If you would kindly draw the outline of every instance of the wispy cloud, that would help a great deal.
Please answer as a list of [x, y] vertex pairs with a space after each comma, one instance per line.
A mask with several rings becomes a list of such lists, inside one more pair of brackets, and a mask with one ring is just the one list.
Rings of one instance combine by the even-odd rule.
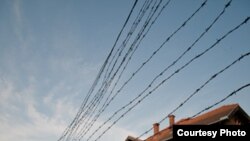
[[[0, 140], [9, 141], [19, 140], [22, 141], [33, 141], [56, 140], [61, 135], [63, 131], [68, 125], [75, 115], [78, 109], [77, 105], [73, 99], [77, 96], [84, 95], [84, 92], [79, 90], [80, 85], [74, 83], [84, 83], [92, 77], [94, 77], [93, 68], [83, 67], [78, 69], [74, 74], [77, 76], [71, 77], [67, 76], [67, 80], [58, 82], [49, 82], [50, 87], [44, 87], [47, 89], [42, 91], [43, 92], [41, 95], [41, 85], [43, 85], [37, 77], [30, 75], [26, 75], [30, 73], [28, 73], [24, 76], [26, 81], [21, 85], [13, 80], [12, 81], [12, 77], [4, 76], [7, 78], [1, 81], [0, 92], [0, 116]], [[112, 128], [110, 132], [103, 136], [102, 140], [120, 140], [125, 139], [129, 135], [138, 135], [130, 131], [125, 127], [121, 125], [117, 125]], [[65, 70], [66, 69], [72, 68], [77, 69], [76, 64], [72, 62], [70, 66], [66, 66]], [[100, 119], [97, 125], [101, 125], [99, 124], [104, 122]], [[70, 85], [68, 80], [73, 79], [69, 82], [75, 82]], [[21, 76], [19, 79], [19, 82], [22, 82]], [[47, 113], [49, 110], [49, 114]]]
[[10, 83], [12, 82], [6, 82], [3, 77], [2, 79], [1, 77], [0, 82], [0, 95], [1, 99], [0, 100], [0, 104], [2, 105], [6, 104], [6, 100], [7, 102], [11, 96], [11, 95], [13, 91], [13, 84]]
[[2, 136], [0, 136], [1, 141], [2, 140], [9, 141], [17, 140], [26, 141], [36, 140], [41, 141], [39, 140], [55, 139], [62, 132], [65, 125], [58, 121], [53, 119], [54, 118], [51, 119], [45, 115], [44, 115], [37, 111], [38, 110], [34, 107], [35, 106], [31, 104], [27, 107], [28, 112], [27, 114], [30, 121], [22, 122], [15, 122], [16, 118], [15, 117], [11, 117], [7, 119], [3, 119], [6, 121], [1, 123], [1, 125], [3, 125], [0, 129]]
[[23, 32], [22, 34], [23, 22], [23, 18], [20, 5], [20, 1], [19, 0], [15, 0], [14, 2], [13, 0], [13, 10], [15, 23], [14, 25], [15, 33], [18, 39], [21, 43], [24, 43]]
[[[55, 107], [52, 116], [46, 114], [38, 110], [37, 106], [42, 103], [37, 101], [34, 94], [37, 92], [37, 87], [33, 84], [32, 80], [27, 87], [17, 91], [16, 90], [17, 87], [9, 80], [7, 80], [0, 82], [4, 85], [1, 85], [0, 97], [1, 101], [0, 116], [1, 114], [0, 123], [1, 124], [0, 131], [1, 135], [0, 136], [0, 140], [11, 141], [16, 140], [27, 141], [55, 139], [62, 133], [67, 124], [65, 118], [62, 116], [66, 116], [70, 117], [74, 115], [68, 115], [74, 112], [73, 105], [67, 103], [63, 100], [58, 99], [56, 103], [55, 102]], [[71, 112], [64, 112], [66, 111], [73, 111]]]

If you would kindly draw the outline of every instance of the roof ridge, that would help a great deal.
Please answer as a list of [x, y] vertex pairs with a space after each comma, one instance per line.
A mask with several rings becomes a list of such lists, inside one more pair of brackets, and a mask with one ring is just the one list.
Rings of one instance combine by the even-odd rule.
[[223, 111], [227, 112], [225, 114], [225, 116], [228, 116], [233, 113], [234, 110], [238, 107], [239, 107], [239, 104], [237, 103], [232, 103], [234, 104], [230, 104], [224, 105], [212, 110], [197, 116], [193, 118], [184, 118], [175, 123], [178, 125], [179, 124], [184, 124], [189, 122], [193, 123], [192, 122], [196, 123], [196, 122], [198, 123], [203, 120], [206, 119], [213, 117], [217, 115]]

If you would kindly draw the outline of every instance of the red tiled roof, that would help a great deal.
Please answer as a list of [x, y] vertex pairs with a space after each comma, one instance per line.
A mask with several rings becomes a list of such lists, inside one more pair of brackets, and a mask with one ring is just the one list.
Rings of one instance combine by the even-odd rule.
[[[207, 125], [219, 122], [227, 119], [232, 116], [239, 110], [249, 119], [249, 118], [248, 114], [245, 113], [238, 104], [232, 104], [228, 105], [225, 105], [213, 110], [193, 118], [189, 118], [183, 119], [175, 123], [175, 125]], [[160, 140], [165, 139], [163, 140], [171, 139], [172, 137], [172, 127], [170, 126], [162, 130], [158, 133], [159, 137]], [[153, 135], [146, 139], [146, 141], [151, 141], [156, 136], [154, 135]]]
[[225, 105], [216, 109], [201, 115], [191, 119], [189, 118], [180, 120], [180, 121], [175, 124], [180, 125], [191, 125], [189, 124], [195, 125], [199, 124], [203, 125], [203, 124], [207, 125], [212, 124], [227, 118], [235, 112], [240, 106], [237, 104], [231, 104], [229, 105]]

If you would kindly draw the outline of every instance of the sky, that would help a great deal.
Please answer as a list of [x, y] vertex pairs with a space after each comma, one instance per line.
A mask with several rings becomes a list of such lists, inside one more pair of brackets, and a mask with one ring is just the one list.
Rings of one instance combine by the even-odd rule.
[[[0, 0], [0, 126], [0, 141], [49, 141], [58, 140], [66, 128], [74, 118], [114, 43], [125, 21], [134, 2], [133, 0], [109, 0], [103, 1], [91, 0]], [[250, 23], [248, 22], [222, 40], [218, 45], [182, 70], [168, 80], [149, 96], [142, 101], [107, 132], [100, 140], [104, 141], [117, 140], [124, 140], [128, 135], [137, 136], [152, 127], [153, 123], [158, 122], [198, 88], [207, 81], [210, 77], [224, 68], [242, 55], [250, 51]], [[153, 79], [191, 45], [210, 24], [223, 9], [228, 0], [217, 1], [213, 0], [208, 0], [207, 4], [182, 28], [178, 31], [129, 83], [124, 88], [97, 121], [94, 128], [106, 121], [115, 111], [130, 101], [146, 88]], [[118, 90], [122, 85], [149, 56], [194, 12], [204, 1], [198, 0], [176, 0], [169, 3], [138, 47], [114, 91]], [[246, 84], [250, 83], [250, 56], [247, 56], [219, 75], [203, 88], [182, 107], [174, 113], [176, 120], [191, 116], [220, 100], [233, 91]], [[192, 58], [209, 47], [230, 30], [237, 26], [250, 16], [250, 0], [233, 0], [225, 12], [212, 27], [183, 58], [153, 83], [153, 87], [172, 74]], [[250, 115], [249, 94], [250, 88], [247, 87], [215, 107], [227, 104], [237, 103]], [[121, 45], [127, 34], [144, 0], [140, 0], [137, 4], [117, 44]], [[132, 36], [125, 50], [129, 47], [139, 30], [138, 28]], [[109, 121], [105, 127], [91, 139], [95, 139], [113, 121]], [[161, 129], [168, 126], [167, 120], [160, 125]], [[149, 132], [144, 138], [153, 134]], [[86, 140], [86, 136], [81, 140]], [[110, 88], [107, 93], [111, 92]], [[142, 27], [140, 23], [138, 27]]]

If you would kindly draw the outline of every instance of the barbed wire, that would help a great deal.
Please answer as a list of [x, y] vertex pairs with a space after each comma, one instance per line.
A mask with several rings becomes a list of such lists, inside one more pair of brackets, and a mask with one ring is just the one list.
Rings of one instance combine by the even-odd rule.
[[[117, 74], [114, 74], [111, 79], [107, 82], [103, 83], [103, 84], [89, 105], [91, 106], [86, 106], [88, 107], [84, 109], [88, 109], [87, 110], [76, 123], [74, 127], [71, 129], [73, 129], [71, 133], [74, 131], [77, 131], [79, 127], [86, 118], [89, 113], [94, 113], [96, 109], [96, 105], [97, 107], [100, 103], [100, 101], [103, 97], [103, 96], [106, 92], [113, 80], [116, 75]], [[140, 22], [142, 17], [144, 16], [142, 15], [137, 17], [139, 17], [139, 19], [137, 18], [135, 19], [139, 20], [133, 23], [136, 23], [131, 26], [133, 27], [129, 33], [130, 34], [134, 31], [136, 27], [139, 23]], [[146, 7], [146, 11], [148, 9], [149, 5]], [[145, 14], [145, 10], [143, 11], [144, 13], [142, 14]], [[151, 0], [150, 5], [152, 2], [152, 0]], [[127, 41], [128, 41], [128, 39], [124, 40]], [[124, 46], [126, 45], [124, 44], [123, 44]], [[123, 43], [125, 43], [124, 41]], [[71, 137], [71, 134], [70, 135]]]
[[[137, 5], [138, 1], [139, 0], [135, 0], [135, 1], [129, 13], [129, 14], [126, 19], [124, 24], [123, 25], [122, 29], [120, 31], [112, 48], [108, 55], [108, 56], [104, 62], [95, 80], [86, 96], [83, 101], [79, 109], [83, 109], [86, 105], [88, 100], [89, 100], [90, 96], [94, 90], [97, 85], [98, 82], [105, 68], [112, 53], [124, 29], [127, 24], [129, 19], [130, 19], [130, 17], [134, 10], [136, 5]], [[70, 124], [64, 131], [61, 136], [58, 140], [59, 141], [63, 139], [68, 133], [70, 129], [77, 120], [77, 119], [81, 114], [81, 110], [79, 110], [75, 117]]]
[[[180, 29], [186, 25], [186, 24], [198, 11], [205, 5], [206, 1], [201, 5], [201, 7], [194, 12], [181, 26], [172, 34], [170, 35], [164, 43], [164, 44], [169, 40], [170, 40], [173, 35], [177, 33]], [[154, 52], [153, 55], [154, 55], [158, 52]], [[152, 57], [151, 55], [151, 57], [150, 60]], [[162, 47], [162, 46], [161, 45], [161, 47]], [[159, 51], [159, 50], [158, 49], [158, 51]], [[148, 61], [149, 61], [149, 60], [148, 59]], [[110, 84], [110, 83], [109, 82], [109, 84]], [[81, 119], [82, 119], [82, 118], [81, 117]], [[79, 125], [79, 124], [78, 123], [78, 125]]]
[[[156, 3], [153, 5], [150, 12], [152, 14], [148, 15], [148, 16], [145, 23], [144, 22], [143, 28], [142, 28], [137, 36], [137, 37], [132, 44], [130, 48], [125, 56], [126, 58], [128, 55], [132, 50], [132, 49], [138, 41], [140, 38], [140, 41], [145, 37], [149, 30], [155, 22], [158, 19], [156, 18], [151, 22], [150, 26], [151, 27], [147, 29], [147, 31], [142, 37], [142, 34], [145, 30], [147, 26], [151, 20], [153, 16], [154, 16], [162, 1], [162, 0], [156, 5], [155, 7]], [[102, 112], [106, 109], [108, 104], [107, 103], [111, 94], [113, 93], [113, 91], [121, 77], [121, 76], [126, 68], [128, 63], [126, 63], [126, 64], [123, 68], [121, 72], [112, 89], [110, 94], [109, 95], [106, 99], [102, 107], [100, 108], [99, 113], [97, 113], [95, 117], [92, 120], [90, 124], [89, 123], [87, 129], [84, 130], [86, 131], [80, 131], [83, 132], [81, 138], [88, 132], [95, 122]], [[163, 6], [165, 9], [166, 5], [170, 2], [170, 0]], [[159, 11], [161, 12], [164, 10], [162, 9]], [[157, 17], [159, 17], [159, 14], [161, 13], [158, 13]], [[137, 44], [137, 48], [138, 46], [140, 44]], [[131, 57], [133, 55], [130, 55], [130, 59]], [[117, 72], [116, 70], [115, 75]], [[123, 59], [124, 61], [126, 60], [124, 59]], [[121, 66], [117, 67], [120, 68], [120, 67]]]
[[[108, 66], [105, 73], [104, 77], [103, 82], [105, 82], [107, 77], [108, 71], [110, 67], [110, 66], [118, 52], [119, 52], [120, 48], [118, 48], [113, 56], [111, 60], [108, 64]], [[138, 19], [141, 14], [141, 12], [142, 14], [144, 10], [149, 0], [146, 0], [143, 4], [140, 10], [139, 11], [139, 12], [136, 17], [135, 20], [132, 25], [135, 24], [137, 23], [135, 22], [137, 18]], [[131, 26], [130, 30], [131, 32], [131, 28], [132, 28]], [[128, 37], [128, 34], [127, 35]]]
[[[58, 141], [67, 140], [80, 140], [90, 131], [94, 124], [100, 116], [115, 98], [140, 70], [147, 64], [174, 35], [186, 25], [206, 4], [208, 0], [204, 0], [200, 7], [178, 28], [158, 47], [147, 60], [142, 63], [139, 67], [121, 86], [114, 95], [112, 95], [119, 81], [140, 44], [148, 33], [151, 27], [169, 2], [169, 0], [167, 2], [158, 13], [158, 14], [153, 21], [151, 21], [160, 5], [162, 0], [156, 5], [158, 0], [153, 3], [153, 0], [146, 0], [131, 27], [126, 37], [123, 41], [121, 45], [113, 55], [114, 50], [123, 31], [133, 11], [138, 0], [136, 0], [121, 30], [118, 35], [112, 48], [97, 75], [95, 80], [83, 101], [78, 112], [73, 120], [63, 132]], [[133, 99], [117, 110], [95, 130], [90, 135], [86, 140], [89, 141], [100, 130], [123, 110], [128, 109], [116, 119], [95, 138], [95, 141], [99, 140], [105, 134], [120, 120], [125, 117], [128, 113], [154, 92], [175, 75], [216, 46], [229, 35], [238, 29], [249, 21], [250, 17], [248, 17], [242, 22], [227, 32], [208, 48], [191, 59], [186, 63], [156, 85], [155, 82], [158, 78], [162, 77], [164, 73], [177, 63], [183, 56], [191, 50], [194, 46], [211, 28], [224, 13], [231, 3], [233, 1], [231, 0], [225, 4], [224, 9], [220, 13], [205, 30], [199, 36], [180, 56], [157, 75], [153, 79], [146, 88]], [[250, 55], [250, 51], [240, 57], [230, 64], [218, 72], [213, 75], [204, 83], [168, 114], [159, 123], [163, 122], [170, 115], [177, 111], [195, 95], [199, 92], [209, 83], [218, 76], [244, 58]], [[132, 35], [141, 21], [150, 6], [151, 6], [151, 10], [148, 15], [142, 27], [126, 53], [124, 53], [126, 47]], [[241, 90], [250, 86], [250, 83], [239, 88], [222, 99], [192, 116], [191, 118], [195, 117], [205, 111], [221, 103]], [[103, 81], [100, 87], [89, 103], [88, 102], [100, 80], [103, 74]], [[112, 85], [111, 91], [102, 105], [96, 113], [98, 107], [110, 87]], [[138, 139], [149, 132], [153, 129], [152, 127], [135, 139]], [[113, 81], [119, 73], [119, 75], [115, 82]], [[123, 58], [121, 54], [125, 54]]]
[[[238, 62], [242, 60], [244, 58], [250, 55], [250, 52], [249, 52], [242, 55], [231, 63], [216, 73], [214, 74], [204, 83], [191, 94], [182, 102], [168, 114], [159, 121], [159, 123], [161, 123], [166, 120], [169, 116], [170, 115], [171, 115], [179, 109], [184, 106], [184, 104], [188, 101], [195, 95], [199, 92], [209, 83], [214, 79], [224, 72], [225, 71], [234, 65]], [[154, 128], [151, 128], [147, 130], [139, 136], [136, 138], [138, 139], [140, 138], [152, 130]]]
[[[104, 86], [103, 84], [103, 88], [102, 86], [98, 91], [98, 93], [91, 104], [96, 103], [98, 103], [93, 105], [98, 105], [99, 104], [101, 99], [106, 92], [112, 82], [116, 75], [116, 74], [117, 73], [113, 74], [112, 78], [107, 82], [106, 81]], [[86, 117], [81, 118], [80, 123], [77, 124], [79, 125], [83, 123], [81, 122], [86, 119], [85, 118]], [[92, 110], [92, 112], [91, 111], [92, 115], [95, 111], [96, 110]], [[77, 129], [80, 127], [78, 125]], [[88, 108], [88, 110], [91, 110], [91, 109]], [[89, 117], [88, 119], [90, 119]]]
[[[145, 38], [147, 33], [148, 33], [149, 30], [155, 22], [162, 12], [165, 7], [169, 4], [170, 0], [168, 0], [167, 3], [164, 4], [159, 12], [155, 18], [151, 23], [149, 27], [145, 33], [142, 37], [137, 45], [130, 56], [122, 70], [119, 76], [118, 77], [117, 81], [115, 82], [114, 86], [111, 91], [107, 98], [106, 99], [103, 105], [99, 111], [99, 112], [94, 118], [91, 122], [89, 126], [86, 130], [83, 135], [86, 135], [87, 131], [88, 133], [89, 131], [93, 125], [96, 121], [109, 105], [115, 97], [113, 97], [110, 99], [109, 99], [112, 94], [114, 90], [114, 89], [119, 81], [121, 77], [122, 73], [123, 73], [127, 66], [129, 61], [130, 61], [133, 54], [138, 47], [143, 38]], [[128, 82], [124, 83], [125, 85], [129, 82], [127, 81]], [[121, 91], [121, 89], [118, 90]], [[133, 76], [135, 76], [134, 74]]]
[[236, 90], [232, 92], [222, 99], [212, 105], [209, 106], [205, 108], [199, 112], [190, 117], [191, 118], [193, 118], [206, 111], [214, 107], [223, 102], [232, 96], [237, 94], [237, 93], [243, 89], [244, 89], [250, 86], [250, 83], [249, 83], [247, 84], [246, 84], [242, 86]]
[[[154, 0], [147, 0], [143, 5], [140, 11], [132, 25], [127, 35], [120, 46], [115, 53], [112, 58], [109, 64], [108, 65], [104, 78], [104, 81], [105, 83], [110, 76], [113, 71], [114, 67], [115, 69], [116, 64], [118, 61], [118, 60], [122, 54], [123, 50], [133, 34], [139, 24], [144, 16], [146, 12], [149, 8], [153, 1]], [[110, 71], [109, 70], [110, 67], [113, 61], [114, 61], [114, 62]], [[117, 58], [116, 56], [117, 54], [118, 54]], [[114, 58], [116, 57], [116, 59]]]
[[[150, 91], [140, 99], [126, 111], [116, 120], [101, 133], [95, 140], [95, 141], [100, 139], [107, 131], [111, 129], [111, 127], [115, 124], [129, 112], [134, 108], [146, 98], [150, 95], [161, 86], [168, 80], [174, 76], [174, 75], [178, 73], [183, 69], [193, 62], [194, 61], [199, 58], [203, 55], [209, 51], [222, 41], [225, 38], [233, 32], [239, 28], [243, 25], [246, 24], [250, 17], [248, 17], [241, 23], [229, 31], [223, 36], [220, 38], [211, 46], [204, 51], [200, 53], [196, 56], [190, 60], [188, 62], [178, 69], [173, 73], [158, 84]], [[134, 99], [120, 109], [115, 112], [108, 120], [104, 122], [105, 124], [112, 119], [114, 114], [117, 114], [117, 111], [120, 111], [133, 103]], [[137, 99], [141, 97], [145, 91], [151, 87], [153, 83], [152, 83], [155, 79], [148, 85], [148, 87], [141, 92], [135, 99]], [[99, 126], [96, 131], [92, 132], [95, 133], [99, 130], [100, 130]], [[161, 75], [163, 75], [163, 73], [158, 74]], [[90, 138], [87, 139], [87, 140], [88, 141]], [[93, 137], [93, 134], [92, 135]]]
[[[153, 58], [153, 56], [155, 56], [160, 49], [173, 37], [177, 32], [185, 26], [188, 22], [189, 21], [204, 7], [207, 1], [208, 0], [205, 0], [200, 6], [191, 16], [187, 18], [188, 19], [184, 21], [182, 25], [169, 36], [161, 45], [156, 51], [154, 51], [152, 55], [142, 64], [143, 66]], [[112, 119], [113, 118], [109, 118], [109, 119], [97, 128], [98, 129], [94, 131], [87, 140], [89, 140], [99, 129], [100, 131], [100, 128], [104, 126], [108, 121]], [[110, 117], [113, 117], [121, 111], [126, 107], [128, 106], [125, 106], [121, 108]], [[138, 97], [138, 96], [133, 100], [131, 101], [135, 101]], [[149, 87], [144, 91], [142, 92], [144, 93]], [[133, 103], [131, 102], [129, 102], [131, 103], [126, 105], [129, 105]], [[139, 95], [139, 96], [140, 97], [142, 94]], [[161, 73], [160, 77], [162, 75]], [[152, 80], [155, 81], [155, 80], [156, 79]], [[150, 86], [151, 88], [151, 85]]]

